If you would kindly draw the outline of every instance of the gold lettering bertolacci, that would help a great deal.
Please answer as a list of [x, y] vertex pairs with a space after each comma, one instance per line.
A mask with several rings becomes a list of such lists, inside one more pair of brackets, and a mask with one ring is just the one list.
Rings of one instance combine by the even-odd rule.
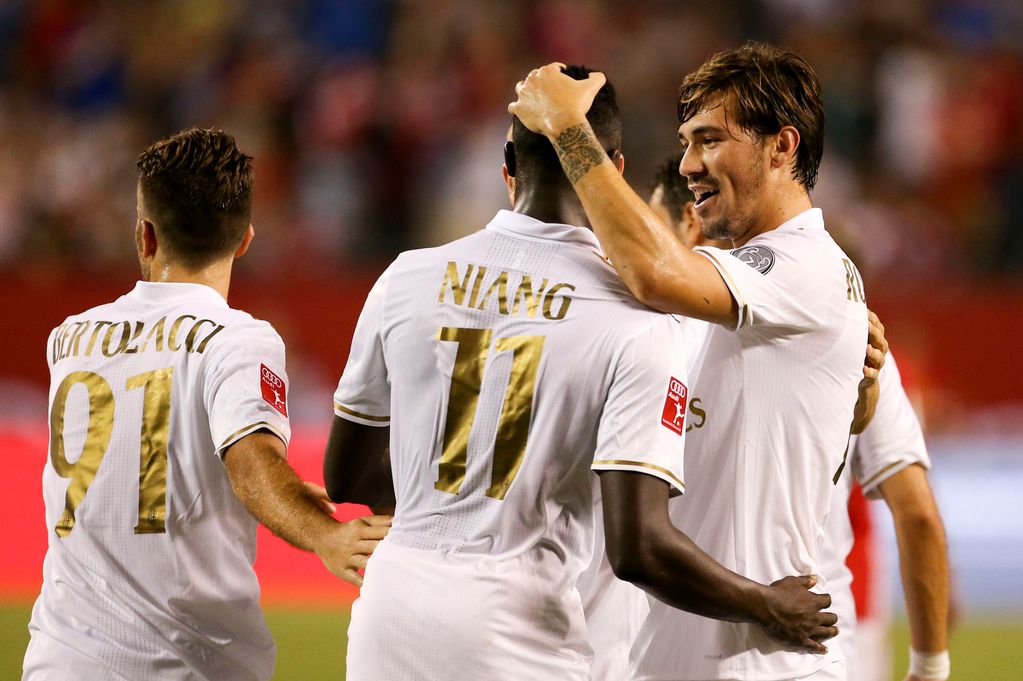
[[[563, 282], [548, 287], [549, 279], [543, 278], [535, 289], [533, 281], [539, 278], [529, 273], [518, 274], [502, 269], [490, 280], [487, 267], [470, 263], [462, 265], [454, 261], [447, 261], [438, 296], [438, 303], [447, 304], [494, 312], [503, 315], [536, 318], [538, 310], [542, 310], [542, 318], [558, 322], [566, 317], [572, 302], [569, 293], [576, 290], [576, 286]], [[509, 290], [514, 291], [509, 300]]]
[[[103, 357], [114, 357], [123, 354], [170, 351], [174, 352], [203, 353], [212, 339], [226, 327], [210, 319], [198, 319], [196, 315], [185, 314], [173, 319], [169, 333], [166, 332], [167, 317], [147, 322], [135, 320], [109, 321], [96, 321], [86, 320], [62, 324], [54, 331], [50, 358], [54, 364], [68, 357], [91, 356], [97, 348]], [[91, 328], [92, 332], [87, 343], [81, 342]]]

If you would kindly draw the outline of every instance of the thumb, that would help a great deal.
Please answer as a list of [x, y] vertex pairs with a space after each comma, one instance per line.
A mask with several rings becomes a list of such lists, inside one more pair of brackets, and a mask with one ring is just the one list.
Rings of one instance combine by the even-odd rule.
[[594, 71], [589, 73], [585, 82], [588, 86], [587, 90], [595, 96], [598, 91], [606, 84], [607, 80], [604, 73], [598, 71]]
[[816, 585], [819, 579], [817, 575], [803, 575], [796, 578], [801, 586], [806, 589], [810, 589]]

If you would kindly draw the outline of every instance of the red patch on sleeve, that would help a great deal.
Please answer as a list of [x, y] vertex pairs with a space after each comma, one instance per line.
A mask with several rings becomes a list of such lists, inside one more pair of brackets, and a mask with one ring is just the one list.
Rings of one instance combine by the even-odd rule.
[[672, 376], [670, 380], [662, 415], [661, 424], [679, 435], [683, 435], [687, 400], [687, 387], [680, 381]]
[[263, 399], [267, 402], [283, 415], [287, 418], [286, 387], [284, 381], [262, 363], [260, 368], [261, 376], [261, 390]]

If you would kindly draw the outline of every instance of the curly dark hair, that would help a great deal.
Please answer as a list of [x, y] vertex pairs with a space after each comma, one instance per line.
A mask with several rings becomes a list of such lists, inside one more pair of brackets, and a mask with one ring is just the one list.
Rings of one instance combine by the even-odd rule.
[[717, 53], [683, 80], [678, 101], [678, 119], [682, 124], [723, 96], [729, 113], [741, 129], [758, 137], [778, 133], [783, 126], [792, 126], [799, 132], [800, 138], [793, 175], [808, 192], [814, 187], [823, 150], [824, 110], [820, 94], [820, 84], [813, 70], [805, 60], [792, 52], [769, 44], [751, 41], [736, 49]]
[[235, 250], [241, 242], [250, 222], [253, 191], [252, 158], [239, 151], [232, 136], [220, 130], [192, 128], [156, 142], [140, 154], [137, 163], [139, 184], [143, 198], [165, 247], [172, 256], [192, 268], [198, 268]]

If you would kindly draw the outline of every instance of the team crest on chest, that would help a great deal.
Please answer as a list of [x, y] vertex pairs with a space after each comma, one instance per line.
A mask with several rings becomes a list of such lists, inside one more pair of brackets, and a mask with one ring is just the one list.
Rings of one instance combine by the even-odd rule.
[[776, 259], [775, 255], [771, 249], [765, 246], [755, 245], [753, 246], [745, 246], [731, 251], [732, 255], [762, 274], [767, 274], [774, 266]]
[[669, 382], [666, 398], [662, 412], [661, 424], [678, 435], [683, 435], [685, 424], [685, 417], [687, 402], [687, 387], [676, 378], [672, 377]]
[[287, 418], [286, 387], [284, 381], [262, 363], [260, 367], [261, 377], [261, 391], [263, 399], [283, 415]]

